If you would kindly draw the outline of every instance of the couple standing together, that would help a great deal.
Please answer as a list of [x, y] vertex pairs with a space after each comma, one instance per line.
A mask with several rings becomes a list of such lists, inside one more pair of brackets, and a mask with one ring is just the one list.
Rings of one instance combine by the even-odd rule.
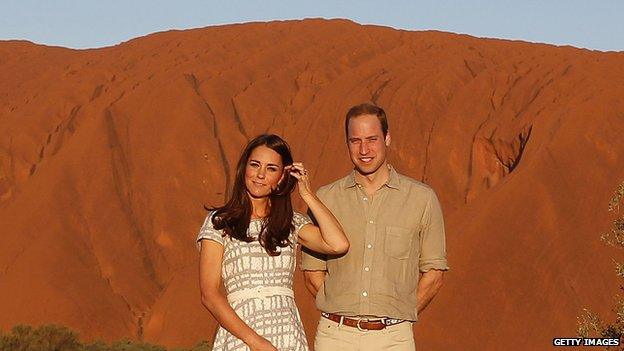
[[[220, 324], [212, 350], [309, 350], [292, 289], [297, 244], [303, 245], [301, 266], [307, 288], [314, 295], [321, 314], [314, 345], [316, 351], [343, 350], [415, 350], [412, 324], [438, 291], [442, 283], [443, 271], [447, 270], [443, 217], [437, 197], [430, 187], [398, 173], [386, 161], [386, 152], [391, 140], [385, 113], [379, 106], [362, 104], [351, 108], [346, 115], [345, 128], [348, 150], [354, 169], [349, 175], [321, 188], [315, 193], [311, 190], [307, 171], [302, 163], [294, 162], [287, 144], [277, 135], [260, 135], [248, 144], [238, 162], [233, 190], [226, 204], [209, 212], [197, 238], [200, 255], [200, 283], [202, 302]], [[296, 184], [311, 217], [292, 211], [290, 195]]]

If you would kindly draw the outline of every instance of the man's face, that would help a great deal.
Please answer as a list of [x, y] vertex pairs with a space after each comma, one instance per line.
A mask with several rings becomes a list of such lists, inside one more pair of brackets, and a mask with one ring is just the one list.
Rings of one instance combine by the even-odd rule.
[[347, 142], [351, 160], [359, 173], [365, 175], [374, 173], [386, 162], [386, 149], [390, 144], [390, 134], [388, 133], [384, 139], [381, 123], [376, 115], [362, 115], [349, 120]]

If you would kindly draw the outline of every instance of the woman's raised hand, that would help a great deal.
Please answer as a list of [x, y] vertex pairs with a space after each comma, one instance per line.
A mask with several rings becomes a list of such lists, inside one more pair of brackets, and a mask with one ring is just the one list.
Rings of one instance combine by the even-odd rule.
[[299, 192], [301, 196], [305, 201], [305, 198], [313, 194], [308, 177], [308, 172], [304, 167], [303, 163], [299, 162], [294, 162], [293, 164], [285, 167], [285, 171], [290, 172], [288, 173], [298, 180], [298, 184]]

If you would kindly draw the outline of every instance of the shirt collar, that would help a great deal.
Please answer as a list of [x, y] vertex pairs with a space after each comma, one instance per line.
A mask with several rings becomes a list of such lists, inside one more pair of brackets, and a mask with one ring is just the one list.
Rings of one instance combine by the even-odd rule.
[[386, 185], [391, 188], [396, 189], [398, 190], [400, 185], [400, 179], [397, 172], [396, 171], [391, 165], [388, 165], [390, 170], [390, 175], [388, 180], [385, 185]]
[[[388, 164], [388, 167], [390, 171], [390, 174], [388, 179], [384, 185], [394, 189], [399, 189], [400, 181], [398, 174], [394, 168]], [[356, 170], [354, 169], [346, 178], [343, 184], [343, 188], [350, 188], [356, 186], [357, 184], [355, 177]]]

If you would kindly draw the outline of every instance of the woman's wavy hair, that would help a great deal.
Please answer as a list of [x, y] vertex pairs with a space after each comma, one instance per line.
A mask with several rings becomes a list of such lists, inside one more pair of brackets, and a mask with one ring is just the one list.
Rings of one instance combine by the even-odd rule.
[[[281, 157], [283, 166], [291, 165], [293, 161], [289, 146], [282, 138], [276, 135], [263, 134], [256, 137], [247, 144], [238, 162], [231, 196], [224, 206], [206, 209], [215, 211], [212, 216], [212, 223], [215, 229], [222, 230], [226, 236], [247, 242], [255, 241], [254, 237], [248, 236], [247, 231], [250, 223], [252, 212], [252, 205], [245, 184], [245, 174], [250, 155], [254, 149], [260, 146], [265, 146], [277, 152]], [[289, 240], [290, 232], [294, 229], [292, 224], [293, 212], [290, 195], [296, 185], [296, 179], [286, 173], [279, 185], [269, 196], [269, 215], [263, 223], [258, 239], [269, 255], [276, 256], [281, 253], [276, 247], [285, 247], [291, 244]]]

